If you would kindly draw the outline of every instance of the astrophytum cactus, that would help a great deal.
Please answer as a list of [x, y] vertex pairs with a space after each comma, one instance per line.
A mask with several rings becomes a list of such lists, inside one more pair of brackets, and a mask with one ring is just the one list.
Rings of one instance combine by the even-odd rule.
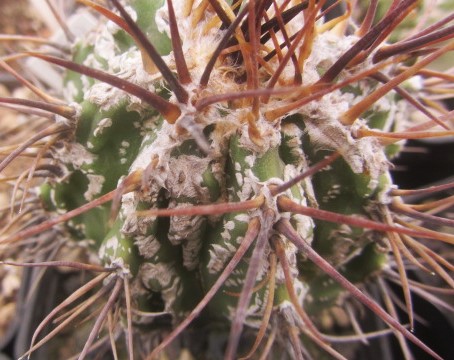
[[[106, 343], [116, 358], [177, 358], [183, 354], [197, 359], [238, 358], [342, 358], [353, 356], [352, 349], [337, 345], [348, 339], [354, 344], [380, 334], [361, 331], [364, 305], [389, 326], [380, 333], [395, 333], [406, 357], [411, 358], [407, 340], [435, 358], [442, 358], [413, 335], [412, 291], [429, 295], [426, 287], [406, 278], [407, 265], [438, 275], [452, 288], [451, 263], [432, 249], [435, 242], [453, 243], [454, 237], [447, 231], [454, 221], [433, 214], [452, 203], [452, 198], [440, 199], [422, 207], [405, 204], [401, 197], [413, 192], [396, 188], [390, 174], [391, 161], [406, 139], [452, 137], [452, 115], [439, 100], [429, 100], [429, 93], [452, 82], [453, 76], [426, 67], [454, 49], [452, 15], [439, 19], [428, 16], [426, 5], [413, 0], [392, 1], [381, 3], [382, 17], [376, 16], [377, 0], [364, 9], [354, 2], [259, 0], [162, 0], [98, 1], [80, 0], [80, 10], [99, 18], [99, 27], [82, 35], [67, 30], [70, 51], [53, 42], [3, 57], [2, 66], [40, 97], [36, 99], [0, 98], [5, 105], [52, 122], [17, 146], [4, 148], [0, 170], [28, 155], [36, 159], [17, 180], [12, 197], [13, 217], [6, 221], [1, 240], [4, 265], [69, 267], [85, 273], [79, 288], [47, 315], [34, 333], [27, 356], [48, 342], [64, 347], [58, 335], [80, 323], [90, 325], [78, 358], [90, 356]], [[61, 94], [44, 93], [11, 66], [29, 59], [64, 70], [64, 88]], [[408, 318], [401, 324], [389, 294], [388, 279], [401, 284]], [[436, 194], [454, 186], [450, 183], [423, 191]], [[4, 41], [36, 43], [37, 39], [4, 37]], [[35, 178], [44, 178], [37, 188], [31, 181]], [[423, 226], [429, 221], [436, 225], [430, 230]], [[41, 331], [53, 322], [47, 335]]]

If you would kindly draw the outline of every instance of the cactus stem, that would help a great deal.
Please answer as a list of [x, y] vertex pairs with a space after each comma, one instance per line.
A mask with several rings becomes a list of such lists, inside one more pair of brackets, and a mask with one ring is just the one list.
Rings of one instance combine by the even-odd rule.
[[313, 262], [328, 275], [336, 281], [343, 287], [353, 296], [367, 307], [389, 325], [427, 353], [438, 360], [442, 360], [441, 357], [422, 342], [395, 319], [385, 311], [374, 301], [369, 297], [364, 294], [354, 285], [344, 277], [322, 257], [303, 240], [295, 231], [292, 226], [287, 220], [281, 219], [276, 223], [275, 228], [285, 236], [294, 244]]
[[[431, 240], [454, 244], [454, 236], [444, 229], [454, 225], [442, 212], [454, 204], [454, 196], [422, 205], [406, 205], [398, 196], [423, 197], [454, 188], [454, 182], [417, 191], [394, 189], [389, 159], [399, 151], [402, 140], [454, 136], [449, 123], [454, 116], [442, 102], [453, 94], [449, 83], [454, 76], [422, 69], [454, 49], [453, 14], [391, 46], [386, 40], [400, 24], [414, 11], [420, 11], [419, 0], [391, 0], [384, 16], [374, 25], [379, 0], [372, 0], [359, 30], [350, 0], [77, 0], [102, 19], [99, 29], [75, 44], [62, 19], [55, 14], [73, 47], [54, 56], [38, 49], [0, 58], [6, 77], [28, 88], [44, 101], [0, 97], [0, 106], [45, 116], [7, 133], [20, 138], [0, 149], [0, 172], [16, 159], [26, 159], [27, 170], [0, 178], [0, 184], [12, 195], [9, 208], [1, 209], [0, 247], [8, 258], [12, 252], [21, 258], [0, 263], [27, 268], [64, 267], [96, 273], [46, 315], [32, 335], [31, 344], [21, 360], [80, 320], [92, 328], [77, 359], [90, 357], [98, 345], [110, 343], [113, 358], [143, 356], [148, 360], [168, 354], [223, 351], [226, 360], [234, 360], [243, 343], [253, 345], [242, 358], [273, 357], [283, 351], [298, 360], [325, 352], [335, 358], [345, 360], [322, 332], [354, 331], [365, 344], [370, 334], [364, 334], [350, 305], [358, 301], [396, 335], [405, 357], [410, 358], [409, 341], [436, 359], [441, 357], [411, 333], [415, 319], [411, 295], [415, 292], [430, 301], [432, 289], [407, 279], [407, 269], [423, 270], [453, 286], [451, 257], [431, 249], [446, 245]], [[41, 90], [10, 66], [14, 60], [31, 57], [65, 69], [63, 103]], [[228, 345], [210, 337], [193, 343], [185, 341], [195, 333], [210, 331], [214, 325]], [[398, 300], [384, 281], [388, 278], [401, 286], [405, 301]], [[369, 294], [359, 289], [378, 277], [378, 290]], [[395, 305], [407, 312], [410, 326], [401, 324]], [[37, 192], [29, 190], [37, 178], [47, 177]], [[147, 342], [133, 341], [133, 334], [147, 331]], [[118, 345], [118, 328], [124, 331], [125, 345]], [[140, 321], [133, 325], [133, 315], [151, 317]], [[95, 341], [106, 322], [103, 340]], [[19, 41], [0, 35], [0, 41]], [[268, 337], [264, 351], [256, 352]], [[83, 263], [97, 257], [96, 265]], [[426, 229], [426, 224], [435, 224], [435, 230]], [[20, 254], [31, 245], [32, 253]], [[49, 334], [42, 332], [53, 323]], [[210, 44], [218, 42], [214, 52]]]
[[185, 319], [176, 327], [173, 330], [158, 346], [154, 348], [152, 352], [147, 356], [146, 360], [151, 360], [156, 359], [157, 355], [179, 335], [200, 313], [208, 304], [236, 267], [258, 235], [261, 227], [260, 220], [256, 217], [251, 219], [248, 225], [248, 228], [240, 245], [232, 258], [228, 263], [214, 284], [210, 288], [203, 298]]

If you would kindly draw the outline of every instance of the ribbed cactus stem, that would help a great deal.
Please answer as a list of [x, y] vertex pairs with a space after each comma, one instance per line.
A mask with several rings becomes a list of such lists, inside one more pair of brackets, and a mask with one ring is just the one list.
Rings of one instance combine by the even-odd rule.
[[[411, 312], [410, 288], [404, 267], [404, 258], [447, 277], [441, 267], [418, 259], [405, 246], [412, 238], [452, 239], [451, 235], [412, 227], [393, 215], [393, 184], [390, 161], [401, 149], [400, 139], [453, 135], [450, 130], [415, 129], [412, 118], [417, 109], [433, 120], [430, 127], [444, 122], [434, 115], [442, 106], [429, 110], [417, 90], [405, 86], [429, 64], [454, 49], [451, 27], [441, 33], [448, 43], [433, 50], [435, 28], [405, 44], [387, 45], [385, 40], [418, 5], [416, 0], [393, 1], [387, 13], [373, 24], [376, 1], [359, 27], [351, 13], [360, 12], [348, 3], [341, 15], [329, 20], [332, 8], [323, 1], [243, 1], [141, 0], [96, 2], [81, 0], [82, 4], [101, 16], [101, 26], [72, 43], [70, 58], [33, 51], [26, 54], [64, 69], [64, 98], [68, 105], [18, 100], [14, 103], [56, 113], [56, 124], [36, 136], [0, 164], [5, 168], [19, 153], [46, 136], [53, 136], [46, 155], [54, 176], [47, 178], [38, 190], [42, 207], [55, 219], [6, 238], [5, 242], [17, 242], [56, 225], [70, 245], [82, 249], [87, 259], [111, 272], [102, 284], [111, 293], [95, 322], [80, 357], [87, 355], [104, 321], [109, 323], [110, 338], [114, 343], [114, 326], [127, 326], [129, 350], [119, 346], [120, 354], [147, 354], [151, 359], [181, 335], [168, 352], [168, 358], [187, 347], [195, 358], [224, 358], [232, 359], [257, 348], [270, 335], [268, 358], [302, 358], [304, 352], [317, 359], [327, 354], [343, 359], [322, 334], [335, 331], [336, 313], [353, 317], [349, 299], [358, 299], [397, 332], [433, 356], [439, 357], [360, 289], [394, 266], [404, 289], [407, 309]], [[345, 334], [356, 327], [356, 318], [343, 322]], [[428, 248], [416, 248], [425, 260], [434, 257]], [[216, 341], [213, 330], [223, 339]]]

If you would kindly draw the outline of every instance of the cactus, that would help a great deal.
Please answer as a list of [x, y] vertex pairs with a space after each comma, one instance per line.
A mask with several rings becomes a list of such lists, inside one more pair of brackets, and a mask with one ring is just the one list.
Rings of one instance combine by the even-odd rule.
[[[382, 279], [396, 278], [402, 285], [410, 327], [413, 323], [411, 284], [406, 275], [406, 262], [439, 275], [450, 286], [454, 285], [446, 268], [453, 268], [422, 239], [452, 243], [454, 237], [446, 231], [421, 228], [412, 219], [421, 219], [452, 227], [452, 220], [430, 215], [404, 203], [400, 197], [412, 191], [396, 189], [390, 174], [390, 161], [401, 149], [401, 140], [454, 135], [448, 124], [452, 117], [438, 102], [421, 101], [424, 89], [413, 84], [430, 75], [449, 82], [453, 78], [424, 68], [453, 49], [453, 30], [440, 22], [411, 36], [394, 30], [405, 18], [418, 12], [415, 0], [394, 1], [384, 15], [373, 24], [376, 1], [357, 15], [348, 2], [342, 15], [329, 19], [333, 8], [320, 1], [237, 1], [141, 0], [96, 2], [79, 0], [101, 18], [99, 28], [72, 42], [70, 52], [33, 50], [18, 56], [34, 58], [64, 69], [63, 103], [47, 95], [39, 100], [1, 98], [1, 103], [25, 106], [52, 114], [53, 123], [2, 158], [0, 171], [27, 150], [39, 158], [26, 174], [31, 179], [45, 173], [45, 179], [33, 194], [22, 177], [24, 198], [41, 207], [23, 220], [8, 223], [0, 241], [16, 250], [15, 261], [7, 260], [12, 250], [5, 251], [5, 264], [54, 267], [69, 266], [95, 276], [53, 310], [35, 331], [27, 356], [60, 333], [63, 326], [81, 318], [84, 312], [97, 312], [78, 358], [92, 353], [98, 332], [120, 358], [175, 358], [189, 352], [194, 358], [283, 357], [299, 359], [307, 356], [345, 358], [335, 340], [356, 332], [359, 339], [369, 336], [358, 331], [359, 307], [351, 301], [355, 298], [383, 320], [397, 336], [405, 352], [407, 340], [436, 358], [441, 358], [398, 321]], [[57, 257], [42, 263], [21, 258], [17, 248], [38, 253], [50, 245], [46, 239], [57, 239], [58, 247], [79, 250], [76, 262]], [[382, 290], [386, 310], [364, 290], [374, 284]], [[41, 340], [40, 333], [62, 311], [67, 317]], [[408, 36], [391, 44], [384, 41], [391, 35]], [[123, 330], [127, 345], [118, 339], [118, 328]], [[415, 114], [423, 114], [424, 120], [417, 124]], [[435, 193], [453, 185], [429, 189]]]

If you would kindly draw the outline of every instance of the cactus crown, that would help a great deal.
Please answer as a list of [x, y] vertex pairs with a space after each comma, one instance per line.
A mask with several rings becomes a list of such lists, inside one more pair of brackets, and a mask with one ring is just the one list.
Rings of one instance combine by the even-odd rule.
[[[72, 44], [70, 57], [34, 51], [26, 54], [66, 69], [64, 91], [66, 106], [49, 97], [39, 100], [1, 98], [2, 103], [26, 106], [55, 114], [55, 121], [2, 160], [0, 170], [37, 142], [37, 163], [27, 172], [29, 179], [43, 171], [47, 180], [40, 186], [38, 200], [50, 218], [41, 223], [42, 210], [29, 212], [35, 223], [18, 230], [8, 224], [2, 243], [26, 247], [30, 237], [37, 252], [49, 246], [40, 232], [56, 233], [60, 247], [82, 249], [79, 262], [49, 261], [46, 266], [71, 266], [84, 271], [101, 272], [48, 315], [36, 331], [28, 355], [56, 334], [59, 329], [37, 342], [41, 329], [76, 300], [84, 300], [68, 318], [68, 323], [106, 294], [108, 298], [97, 316], [79, 358], [85, 358], [106, 318], [112, 340], [115, 327], [127, 327], [127, 350], [129, 358], [147, 353], [150, 360], [163, 351], [188, 350], [196, 357], [216, 358], [225, 346], [225, 358], [232, 359], [246, 352], [251, 358], [267, 337], [266, 353], [272, 358], [283, 352], [296, 360], [309, 353], [318, 358], [324, 354], [344, 358], [330, 343], [338, 326], [346, 333], [357, 328], [358, 309], [351, 299], [360, 301], [390, 326], [401, 340], [405, 338], [436, 358], [440, 358], [395, 318], [392, 304], [386, 310], [359, 289], [376, 281], [387, 299], [385, 276], [402, 282], [411, 326], [413, 322], [410, 287], [405, 271], [404, 260], [436, 273], [452, 286], [454, 282], [440, 264], [452, 267], [420, 239], [438, 240], [452, 243], [453, 235], [416, 226], [406, 216], [452, 226], [452, 221], [415, 210], [400, 200], [407, 192], [395, 189], [389, 172], [390, 160], [400, 149], [399, 140], [453, 135], [447, 124], [453, 117], [437, 103], [432, 108], [416, 99], [420, 90], [410, 80], [423, 78], [428, 64], [454, 49], [452, 41], [453, 31], [442, 21], [392, 44], [384, 42], [394, 32], [406, 33], [399, 25], [418, 10], [416, 0], [394, 1], [384, 15], [374, 23], [377, 1], [372, 2], [358, 27], [349, 1], [343, 7], [342, 15], [332, 16], [337, 4], [328, 7], [327, 1], [238, 1], [142, 0], [97, 2], [79, 1], [108, 21]], [[417, 111], [428, 118], [420, 124], [413, 121]], [[210, 336], [194, 339], [193, 330]], [[225, 334], [223, 342], [211, 334]], [[137, 340], [146, 334], [148, 341]]]

